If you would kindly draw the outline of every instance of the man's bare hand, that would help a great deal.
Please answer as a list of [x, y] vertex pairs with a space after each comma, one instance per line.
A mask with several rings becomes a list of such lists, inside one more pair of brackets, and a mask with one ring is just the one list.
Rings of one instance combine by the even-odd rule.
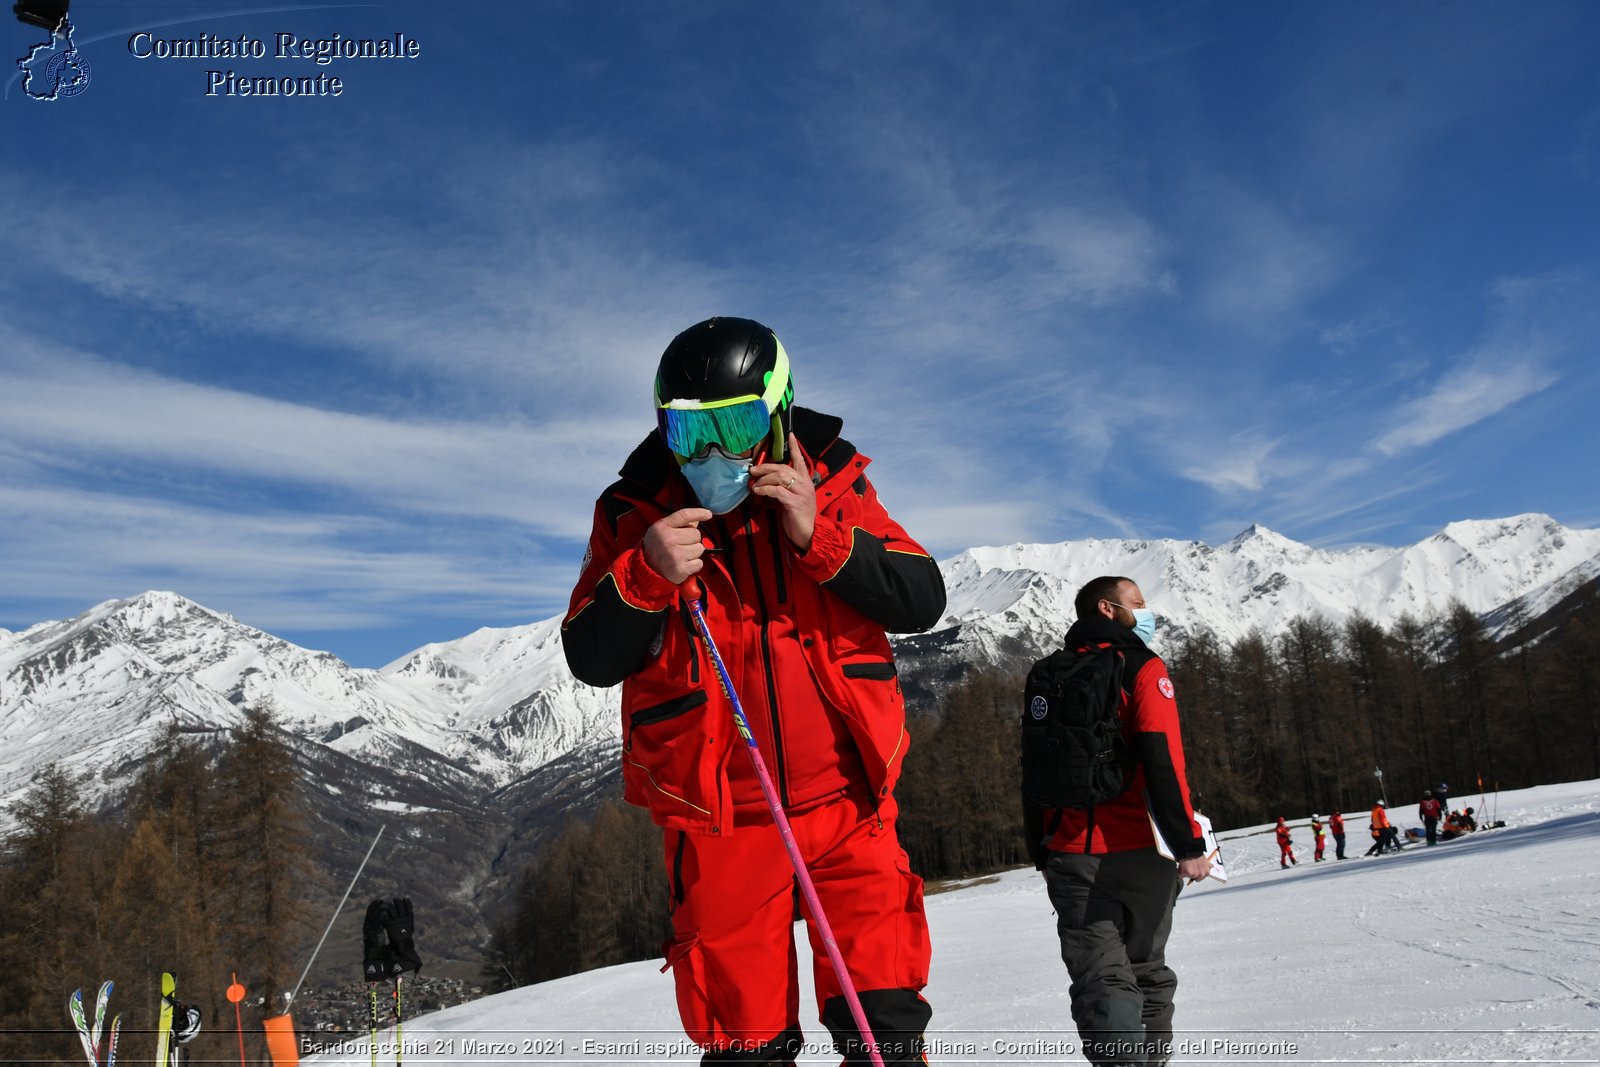
[[710, 520], [714, 514], [705, 508], [693, 507], [678, 510], [656, 522], [647, 530], [642, 543], [645, 558], [650, 567], [674, 585], [680, 585], [704, 568], [703, 554], [706, 550], [697, 524]]
[[1208, 877], [1212, 867], [1212, 862], [1208, 855], [1200, 857], [1181, 860], [1178, 864], [1178, 873], [1181, 878], [1185, 879], [1191, 884], [1201, 881]]
[[766, 463], [753, 466], [749, 472], [751, 493], [771, 498], [782, 507], [784, 530], [802, 555], [809, 550], [814, 530], [817, 509], [815, 489], [796, 437], [791, 433], [788, 439], [789, 463]]

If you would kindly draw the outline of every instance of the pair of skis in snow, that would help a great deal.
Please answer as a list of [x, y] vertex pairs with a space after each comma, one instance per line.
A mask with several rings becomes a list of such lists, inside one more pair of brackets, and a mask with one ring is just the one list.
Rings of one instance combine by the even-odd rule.
[[[115, 983], [108, 980], [100, 986], [95, 998], [92, 1024], [87, 1020], [81, 989], [74, 990], [68, 999], [68, 1011], [81, 1042], [89, 1067], [114, 1067], [120, 1032], [121, 1014], [113, 1017], [103, 1061], [100, 1056], [103, 1028], [108, 1001]], [[179, 1067], [180, 1062], [178, 1045], [192, 1040], [200, 1030], [200, 1014], [198, 1009], [184, 1006], [177, 1001], [175, 975], [165, 971], [161, 977], [161, 1005], [159, 1019], [156, 1067]]]
[[121, 1014], [113, 1017], [104, 1062], [100, 1058], [100, 1048], [107, 1005], [114, 983], [108, 979], [100, 985], [95, 997], [92, 1025], [87, 1021], [81, 988], [75, 989], [68, 999], [68, 1011], [78, 1035], [90, 1067], [113, 1067], [120, 1033]]

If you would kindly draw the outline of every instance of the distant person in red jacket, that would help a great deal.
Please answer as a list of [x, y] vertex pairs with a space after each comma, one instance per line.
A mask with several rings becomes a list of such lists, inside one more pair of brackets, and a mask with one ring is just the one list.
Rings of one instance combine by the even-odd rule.
[[1419, 804], [1419, 815], [1422, 819], [1424, 824], [1427, 845], [1432, 846], [1436, 844], [1438, 827], [1443, 811], [1443, 806], [1439, 799], [1435, 797], [1432, 790], [1424, 790], [1423, 797]]
[[1277, 821], [1276, 830], [1276, 837], [1280, 852], [1280, 868], [1285, 869], [1292, 864], [1297, 866], [1297, 860], [1294, 855], [1292, 847], [1291, 832], [1284, 818], [1280, 816]]
[[[673, 937], [665, 947], [682, 1024], [709, 1063], [789, 1065], [803, 1046], [794, 942], [795, 874], [689, 604], [698, 601], [727, 666], [886, 1065], [925, 1064], [923, 1033], [932, 1011], [921, 995], [931, 955], [921, 888], [897, 839], [894, 788], [908, 743], [902, 693], [887, 632], [923, 631], [940, 619], [946, 596], [937, 563], [887, 514], [866, 472], [868, 460], [840, 435], [841, 419], [794, 406], [788, 354], [770, 329], [752, 320], [727, 317], [705, 321], [679, 334], [662, 355], [655, 377], [656, 429], [637, 446], [595, 506], [589, 546], [561, 633], [568, 664], [576, 678], [594, 687], [621, 685], [621, 759], [626, 801], [646, 808], [662, 830]], [[825, 961], [813, 971], [818, 1008], [846, 1065], [868, 1063], [840, 983]], [[824, 950], [813, 926], [810, 937], [819, 960]]]
[[1319, 815], [1313, 814], [1311, 818], [1310, 828], [1314, 838], [1314, 862], [1323, 862], [1325, 855], [1326, 832]]
[[1345, 833], [1344, 820], [1339, 810], [1333, 810], [1329, 818], [1329, 830], [1334, 838], [1336, 847], [1336, 858], [1340, 860], [1345, 859]]

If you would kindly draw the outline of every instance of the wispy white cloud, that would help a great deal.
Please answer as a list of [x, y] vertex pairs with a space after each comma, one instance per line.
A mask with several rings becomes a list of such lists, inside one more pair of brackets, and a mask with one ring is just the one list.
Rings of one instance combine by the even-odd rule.
[[1183, 470], [1184, 476], [1206, 485], [1219, 492], [1257, 492], [1265, 487], [1269, 477], [1266, 466], [1279, 441], [1254, 439], [1247, 435], [1234, 435], [1214, 448], [1206, 448], [1199, 461], [1192, 463]]
[[1448, 435], [1469, 427], [1554, 384], [1559, 376], [1525, 359], [1505, 366], [1479, 364], [1454, 368], [1435, 383], [1427, 393], [1408, 402], [1396, 414], [1397, 426], [1376, 441], [1374, 447], [1387, 456], [1429, 445]]
[[[401, 180], [364, 164], [351, 169], [369, 178], [312, 205], [288, 187], [245, 202], [223, 192], [142, 184], [137, 178], [108, 189], [66, 182], [40, 190], [41, 203], [0, 202], [0, 250], [43, 275], [55, 275], [90, 288], [126, 315], [153, 312], [192, 334], [286, 340], [360, 358], [379, 373], [424, 372], [439, 404], [515, 405], [538, 411], [580, 399], [587, 405], [612, 406], [617, 378], [647, 365], [686, 317], [712, 313], [742, 289], [724, 268], [667, 252], [675, 245], [664, 223], [618, 207], [617, 163], [588, 143], [508, 146], [496, 157], [487, 145], [436, 131], [439, 143], [426, 160], [409, 160], [410, 176], [450, 190], [431, 225], [396, 225], [384, 208], [386, 183]], [[55, 221], [42, 230], [29, 221], [42, 213]]]
[[1233, 178], [1212, 173], [1192, 180], [1186, 200], [1190, 216], [1185, 241], [1190, 267], [1179, 275], [1181, 285], [1193, 292], [1198, 308], [1212, 319], [1248, 336], [1275, 337], [1305, 324], [1310, 302], [1324, 293], [1348, 269], [1349, 255], [1338, 232], [1327, 224], [1296, 215], [1271, 197], [1248, 189]]
[[1422, 392], [1407, 399], [1386, 418], [1392, 428], [1373, 441], [1373, 448], [1386, 457], [1431, 445], [1450, 435], [1477, 424], [1554, 385], [1561, 378], [1559, 367], [1577, 353], [1590, 358], [1595, 328], [1600, 322], [1595, 302], [1600, 287], [1581, 273], [1566, 271], [1539, 276], [1499, 278], [1487, 287], [1486, 324], [1482, 338], [1445, 368]]
[[1173, 277], [1164, 264], [1161, 243], [1153, 223], [1122, 205], [1113, 204], [1096, 211], [1061, 206], [1041, 212], [1019, 239], [1044, 251], [1048, 257], [1042, 273], [1063, 297], [1099, 304], [1153, 292], [1170, 294], [1174, 287]]
[[399, 614], [471, 605], [481, 613], [528, 604], [541, 563], [570, 571], [563, 561], [542, 561], [532, 553], [511, 569], [494, 576], [472, 538], [429, 537], [412, 525], [355, 513], [323, 514], [225, 510], [106, 491], [0, 486], [0, 507], [7, 516], [8, 536], [0, 552], [6, 570], [8, 599], [95, 601], [178, 584], [179, 591], [264, 626], [289, 625], [320, 629], [379, 625]]
[[644, 431], [635, 420], [599, 419], [575, 412], [534, 423], [494, 423], [392, 418], [322, 409], [174, 379], [105, 362], [0, 328], [5, 388], [0, 391], [0, 437], [15, 462], [32, 455], [34, 466], [75, 464], [119, 470], [134, 483], [180, 480], [185, 472], [209, 472], [243, 484], [311, 487], [386, 512], [421, 512], [506, 519], [546, 533], [579, 537], [588, 529], [588, 503]]

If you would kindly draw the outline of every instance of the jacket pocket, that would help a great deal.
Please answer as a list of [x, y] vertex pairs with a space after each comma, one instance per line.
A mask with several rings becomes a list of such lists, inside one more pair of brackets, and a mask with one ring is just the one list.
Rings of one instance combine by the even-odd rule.
[[898, 932], [897, 971], [896, 978], [903, 988], [919, 990], [926, 986], [931, 958], [931, 938], [925, 915], [923, 880], [910, 870], [909, 859], [902, 849], [896, 866], [904, 887], [905, 899]]
[[666, 721], [676, 717], [706, 703], [707, 697], [703, 690], [699, 690], [632, 712], [629, 717], [630, 734], [633, 729]]
[[[658, 814], [664, 810], [682, 812], [681, 805], [705, 815], [712, 813], [715, 775], [714, 761], [707, 762], [707, 746], [714, 742], [717, 731], [704, 712], [709, 696], [704, 689], [691, 691], [625, 713], [626, 732], [623, 741], [623, 764], [625, 795], [629, 802], [649, 807]], [[660, 807], [663, 798], [672, 803], [666, 809]]]
[[845, 677], [878, 680], [891, 680], [897, 677], [897, 667], [893, 661], [867, 661], [842, 664], [842, 672]]
[[714, 1012], [706, 965], [698, 932], [678, 934], [662, 945], [665, 961], [660, 971], [672, 970], [681, 1023], [690, 1040], [709, 1048], [723, 1035]]

